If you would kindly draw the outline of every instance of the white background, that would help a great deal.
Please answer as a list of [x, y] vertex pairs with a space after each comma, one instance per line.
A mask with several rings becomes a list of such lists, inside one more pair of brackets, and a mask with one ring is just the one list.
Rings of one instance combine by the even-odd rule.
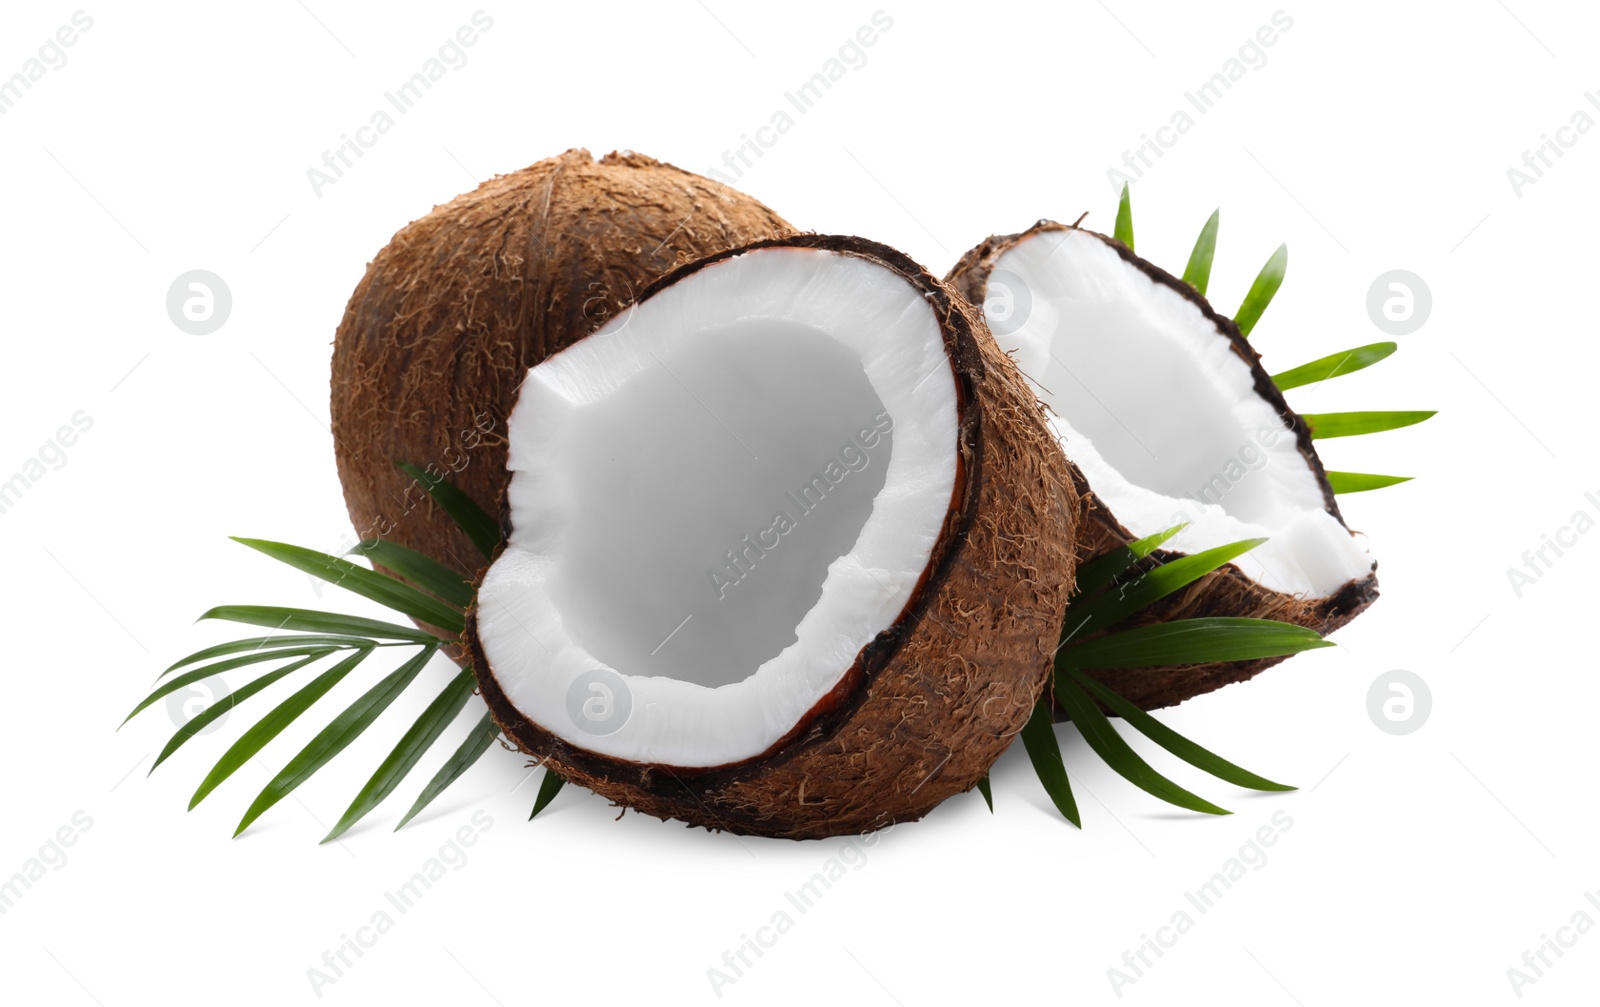
[[[707, 972], [843, 846], [718, 836], [629, 814], [571, 787], [534, 823], [524, 760], [497, 748], [406, 830], [391, 825], [480, 709], [474, 704], [395, 796], [337, 846], [316, 842], [450, 668], [443, 660], [361, 741], [238, 840], [227, 837], [253, 794], [331, 713], [383, 670], [365, 669], [190, 815], [183, 806], [212, 759], [266, 707], [242, 711], [145, 779], [172, 726], [162, 705], [113, 731], [162, 666], [230, 631], [191, 619], [216, 603], [282, 604], [379, 613], [226, 540], [243, 533], [336, 550], [350, 536], [326, 428], [330, 341], [348, 293], [393, 231], [482, 179], [572, 147], [637, 149], [696, 171], [713, 167], [872, 16], [874, 3], [487, 6], [494, 27], [343, 179], [317, 196], [305, 175], [479, 8], [276, 0], [253, 5], [125, 4], [88, 8], [94, 26], [1, 117], [0, 286], [6, 305], [0, 479], [21, 468], [80, 409], [94, 426], [0, 521], [7, 643], [0, 877], [17, 870], [80, 809], [94, 824], [0, 920], [0, 997], [10, 1003], [298, 1003], [318, 999], [307, 974], [478, 811], [493, 821], [469, 856], [330, 987], [327, 1003], [715, 1002]], [[1280, 240], [1292, 250], [1287, 283], [1253, 336], [1271, 371], [1384, 337], [1366, 314], [1367, 287], [1386, 269], [1411, 269], [1432, 288], [1433, 314], [1385, 364], [1289, 397], [1299, 409], [1438, 408], [1442, 415], [1415, 429], [1325, 444], [1330, 468], [1417, 476], [1411, 484], [1345, 499], [1380, 560], [1383, 599], [1326, 649], [1162, 715], [1181, 731], [1300, 792], [1250, 796], [1154, 755], [1158, 767], [1238, 812], [1216, 820], [1178, 812], [1135, 790], [1089, 756], [1072, 728], [1060, 732], [1084, 813], [1081, 833], [1055, 815], [1019, 750], [995, 767], [995, 814], [971, 793], [888, 835], [732, 987], [725, 1002], [925, 1005], [987, 1000], [1117, 1001], [1108, 973], [1280, 809], [1293, 819], [1264, 866], [1240, 882], [1120, 998], [1131, 1003], [1499, 1003], [1517, 1000], [1506, 970], [1579, 911], [1600, 880], [1594, 841], [1595, 660], [1590, 649], [1600, 535], [1588, 534], [1518, 599], [1505, 573], [1600, 491], [1591, 436], [1597, 338], [1592, 301], [1600, 130], [1588, 133], [1520, 197], [1505, 174], [1598, 90], [1596, 10], [1533, 0], [1451, 5], [1372, 3], [1286, 7], [1294, 27], [1133, 188], [1139, 251], [1175, 271], [1212, 208], [1224, 213], [1212, 297], [1230, 312]], [[967, 246], [1046, 216], [1111, 229], [1115, 195], [1106, 174], [1279, 9], [1272, 4], [1069, 3], [889, 6], [893, 27], [737, 184], [802, 227], [883, 239], [942, 274]], [[208, 337], [178, 331], [163, 304], [172, 279], [195, 267], [219, 273], [233, 291], [232, 317]], [[1370, 683], [1400, 667], [1430, 684], [1433, 716], [1406, 737], [1382, 733], [1365, 712]], [[33, 2], [0, 13], [0, 77], [17, 71], [77, 8]], [[1522, 995], [1528, 1002], [1576, 1003], [1600, 978], [1600, 935], [1588, 933]]]

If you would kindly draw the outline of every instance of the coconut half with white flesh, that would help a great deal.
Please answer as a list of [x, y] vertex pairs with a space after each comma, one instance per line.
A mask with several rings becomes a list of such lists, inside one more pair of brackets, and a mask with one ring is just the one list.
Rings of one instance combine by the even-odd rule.
[[739, 833], [804, 838], [859, 832], [918, 818], [948, 796], [972, 788], [1021, 728], [1044, 685], [1072, 580], [1076, 491], [1034, 393], [989, 336], [976, 310], [899, 252], [861, 239], [809, 235], [761, 242], [688, 265], [652, 285], [630, 309], [528, 372], [509, 423], [508, 543], [481, 583], [468, 632], [484, 697], [507, 737], [564, 777], [640, 812]]
[[[1217, 313], [1193, 287], [1140, 258], [1120, 242], [1089, 230], [1046, 221], [1021, 234], [992, 237], [965, 255], [946, 280], [982, 309], [999, 345], [1010, 353], [1052, 413], [1050, 423], [1071, 461], [1081, 497], [1077, 557], [1080, 564], [1137, 538], [1185, 525], [1157, 557], [1163, 559], [1264, 536], [1267, 542], [1114, 629], [1189, 617], [1229, 616], [1280, 619], [1327, 634], [1350, 620], [1377, 597], [1375, 564], [1362, 539], [1346, 527], [1305, 423], [1287, 403], [1232, 320]], [[1098, 679], [1144, 709], [1168, 706], [1258, 673], [1280, 659], [1094, 672]]]

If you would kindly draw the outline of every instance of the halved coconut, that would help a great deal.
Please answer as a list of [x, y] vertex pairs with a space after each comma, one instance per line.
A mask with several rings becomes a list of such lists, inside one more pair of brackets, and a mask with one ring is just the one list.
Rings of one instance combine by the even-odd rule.
[[338, 468], [352, 522], [361, 538], [382, 537], [417, 550], [471, 577], [483, 564], [466, 536], [395, 463], [406, 462], [452, 481], [488, 513], [498, 514], [506, 482], [506, 422], [521, 380], [531, 366], [591, 332], [667, 271], [708, 254], [795, 230], [760, 202], [711, 180], [632, 152], [612, 153], [598, 160], [579, 148], [482, 184], [406, 226], [377, 254], [352, 295], [336, 334], [333, 354], [331, 413]]
[[509, 424], [509, 541], [482, 582], [467, 632], [484, 697], [507, 736], [562, 775], [630, 808], [718, 830], [801, 838], [860, 832], [919, 817], [948, 796], [972, 788], [1024, 724], [1045, 680], [1074, 570], [1071, 555], [1076, 496], [1040, 406], [972, 308], [902, 254], [863, 239], [809, 235], [759, 243], [678, 269], [594, 334], [529, 370]]
[[[1051, 424], [1071, 460], [1080, 493], [1079, 563], [1140, 537], [1186, 522], [1161, 559], [1259, 537], [1269, 540], [1236, 561], [1127, 621], [1124, 627], [1183, 617], [1244, 616], [1289, 621], [1327, 634], [1350, 620], [1377, 597], [1375, 564], [1361, 539], [1346, 527], [1305, 423], [1290, 408], [1231, 319], [1218, 315], [1194, 288], [1135, 255], [1121, 243], [1095, 232], [1046, 221], [1020, 234], [992, 237], [963, 257], [947, 280], [983, 310], [998, 342], [1016, 361], [1052, 411]], [[1107, 685], [1146, 709], [1167, 706], [1253, 675], [1281, 658], [1248, 662], [1096, 672]]]

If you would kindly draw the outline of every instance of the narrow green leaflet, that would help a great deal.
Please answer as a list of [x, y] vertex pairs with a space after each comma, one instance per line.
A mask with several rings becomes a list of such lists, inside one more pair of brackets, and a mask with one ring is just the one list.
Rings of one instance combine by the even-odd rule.
[[1187, 264], [1182, 278], [1204, 296], [1207, 290], [1215, 253], [1220, 213], [1220, 208], [1210, 216], [1197, 239]]
[[1276, 783], [1235, 765], [1184, 737], [1102, 684], [1074, 668], [1068, 668], [1065, 673], [1071, 680], [1083, 688], [1131, 726], [1170, 753], [1217, 778], [1244, 788], [1262, 791], [1294, 791], [1295, 787]]
[[991, 782], [987, 774], [978, 781], [976, 786], [983, 797], [990, 812], [993, 813], [994, 807]]
[[483, 717], [463, 742], [425, 787], [415, 802], [396, 826], [397, 831], [424, 809], [483, 755], [499, 735], [499, 729], [489, 714], [485, 713]]
[[1130, 582], [1087, 601], [1069, 608], [1063, 627], [1063, 640], [1080, 639], [1107, 628], [1228, 563], [1267, 540], [1257, 538], [1234, 543], [1178, 558], [1148, 571]]
[[1073, 796], [1057, 738], [1054, 731], [1049, 689], [1042, 695], [1021, 734], [1026, 752], [1041, 783], [1057, 808], [1067, 820], [1081, 829], [1081, 819]]
[[1286, 244], [1279, 246], [1263, 267], [1253, 283], [1235, 317], [1235, 321], [1242, 335], [1248, 337], [1282, 284], [1286, 271], [1288, 253]]
[[1091, 749], [1117, 773], [1141, 789], [1166, 802], [1186, 809], [1209, 814], [1231, 814], [1227, 810], [1209, 802], [1164, 777], [1139, 756], [1118, 733], [1091, 697], [1068, 676], [1057, 674], [1053, 683], [1056, 702], [1065, 710]]
[[387, 568], [457, 608], [465, 609], [472, 602], [473, 586], [448, 567], [419, 552], [397, 544], [380, 539], [363, 541], [346, 555], [358, 555], [367, 559], [375, 565]]
[[1334, 492], [1339, 494], [1361, 492], [1379, 489], [1409, 481], [1414, 477], [1344, 472], [1340, 471], [1327, 471], [1326, 475]]
[[407, 688], [437, 651], [437, 645], [429, 645], [358, 698], [312, 739], [267, 785], [251, 804], [235, 830], [236, 837], [262, 814], [308, 779], [347, 747]]
[[1386, 358], [1396, 351], [1398, 345], [1393, 342], [1380, 342], [1355, 348], [1318, 359], [1273, 376], [1273, 381], [1281, 391], [1312, 384], [1361, 370]]
[[162, 677], [182, 667], [217, 657], [244, 652], [303, 646], [315, 646], [348, 647], [373, 645], [371, 640], [352, 636], [284, 634], [243, 639], [209, 647], [188, 656], [170, 666], [162, 673]]
[[203, 614], [199, 620], [215, 619], [300, 632], [342, 634], [426, 643], [436, 640], [435, 636], [416, 628], [360, 617], [302, 609], [267, 606], [219, 606]]
[[547, 767], [534, 805], [529, 817], [530, 821], [549, 805], [562, 789], [566, 781]]
[[299, 690], [246, 731], [222, 757], [202, 782], [190, 801], [189, 810], [193, 809], [210, 793], [331, 689], [373, 651], [367, 648], [355, 652]]
[[1301, 414], [1311, 430], [1312, 439], [1321, 439], [1361, 435], [1397, 429], [1420, 423], [1436, 415], [1436, 410], [1418, 411], [1374, 411]]
[[178, 690], [210, 677], [241, 667], [273, 660], [306, 655], [311, 655], [312, 659], [326, 655], [336, 649], [332, 647], [294, 647], [259, 651], [209, 665], [187, 672], [165, 682], [142, 700], [124, 719], [123, 724], [156, 701]]
[[1287, 655], [1335, 645], [1308, 629], [1283, 622], [1244, 618], [1194, 618], [1138, 627], [1073, 645], [1057, 655], [1058, 664], [1064, 660], [1076, 668], [1129, 668], [1249, 660]]
[[412, 477], [459, 526], [485, 558], [492, 559], [502, 537], [499, 523], [456, 487], [441, 477], [432, 475], [410, 463], [397, 463], [398, 467]]
[[1185, 522], [1157, 534], [1139, 539], [1110, 551], [1083, 564], [1077, 571], [1075, 597], [1086, 597], [1098, 593], [1136, 562], [1147, 557], [1186, 526]]
[[235, 537], [235, 541], [257, 550], [288, 565], [425, 623], [458, 633], [464, 631], [464, 619], [459, 610], [409, 585], [346, 560], [301, 547], [263, 540]]
[[420, 715], [395, 746], [322, 842], [327, 842], [339, 838], [392, 793], [443, 733], [471, 697], [476, 683], [472, 671], [468, 668], [458, 673]]
[[1120, 195], [1119, 204], [1115, 222], [1113, 237], [1127, 246], [1132, 251], [1134, 247], [1134, 238], [1129, 185], [1125, 183]]
[[172, 737], [153, 763], [147, 775], [173, 754], [191, 738], [199, 734], [216, 719], [257, 693], [297, 670], [319, 659], [323, 653], [306, 657], [287, 666], [258, 677], [239, 689], [217, 700], [186, 722]]

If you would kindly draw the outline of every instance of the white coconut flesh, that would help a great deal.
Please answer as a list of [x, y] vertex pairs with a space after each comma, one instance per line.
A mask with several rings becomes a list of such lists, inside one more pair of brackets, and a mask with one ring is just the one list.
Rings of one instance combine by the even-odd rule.
[[508, 425], [511, 535], [478, 593], [477, 633], [488, 668], [513, 706], [535, 724], [575, 746], [618, 759], [688, 768], [725, 765], [761, 755], [787, 736], [849, 671], [863, 647], [900, 617], [928, 563], [951, 503], [957, 464], [957, 392], [940, 325], [921, 293], [891, 268], [861, 257], [821, 249], [778, 247], [745, 252], [694, 271], [530, 371]]
[[1153, 535], [1185, 521], [1188, 526], [1165, 546], [1188, 554], [1250, 538], [1267, 537], [1268, 541], [1234, 562], [1247, 574], [1270, 589], [1306, 598], [1323, 598], [1370, 571], [1373, 561], [1364, 544], [1327, 511], [1320, 481], [1297, 448], [1293, 430], [1255, 389], [1252, 371], [1197, 305], [1124, 260], [1104, 241], [1083, 231], [1043, 231], [1000, 254], [990, 276], [984, 311], [991, 329], [1053, 410], [1052, 423], [1065, 451], [1116, 518], [1136, 536]]

